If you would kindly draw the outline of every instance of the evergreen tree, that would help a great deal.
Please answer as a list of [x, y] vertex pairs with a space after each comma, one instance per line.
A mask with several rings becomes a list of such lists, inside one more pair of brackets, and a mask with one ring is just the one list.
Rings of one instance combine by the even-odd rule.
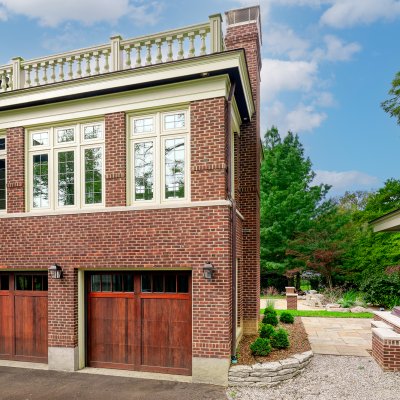
[[290, 132], [285, 138], [281, 138], [277, 128], [273, 127], [265, 133], [264, 144], [264, 158], [261, 169], [261, 263], [262, 271], [275, 271], [281, 273], [296, 266], [296, 261], [285, 253], [289, 243], [297, 233], [306, 231], [309, 227], [312, 220], [317, 214], [319, 205], [330, 188], [326, 185], [312, 185], [315, 176], [310, 159], [305, 157], [303, 147], [299, 140], [298, 136]]

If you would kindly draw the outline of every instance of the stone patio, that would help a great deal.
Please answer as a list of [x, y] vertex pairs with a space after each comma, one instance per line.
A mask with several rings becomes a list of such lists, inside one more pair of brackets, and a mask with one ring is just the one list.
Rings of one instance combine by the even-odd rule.
[[302, 317], [302, 321], [308, 335], [312, 350], [316, 354], [356, 356], [366, 357], [370, 355], [367, 350], [371, 350], [371, 342], [372, 338], [371, 333], [371, 319], [343, 318], [328, 318]]

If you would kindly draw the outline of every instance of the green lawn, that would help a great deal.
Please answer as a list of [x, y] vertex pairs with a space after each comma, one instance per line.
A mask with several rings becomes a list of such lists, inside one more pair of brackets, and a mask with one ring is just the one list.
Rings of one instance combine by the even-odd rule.
[[[338, 318], [373, 318], [373, 314], [365, 312], [366, 313], [361, 313], [339, 312], [332, 312], [324, 310], [319, 310], [315, 311], [311, 310], [276, 310], [279, 316], [283, 312], [288, 312], [294, 316], [305, 317], [315, 317]], [[261, 309], [261, 314], [265, 310]]]
[[263, 299], [284, 299], [287, 297], [280, 295], [261, 295], [260, 298]]

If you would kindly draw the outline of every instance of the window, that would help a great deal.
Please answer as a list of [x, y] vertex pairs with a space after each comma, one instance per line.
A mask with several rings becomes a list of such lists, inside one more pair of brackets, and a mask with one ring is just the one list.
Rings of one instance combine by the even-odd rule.
[[92, 122], [87, 124], [79, 124], [57, 127], [51, 127], [37, 131], [29, 131], [29, 165], [30, 181], [29, 193], [31, 210], [57, 210], [71, 208], [83, 208], [89, 206], [104, 206], [104, 130], [102, 122]]
[[5, 274], [0, 274], [0, 290], [4, 290], [8, 291], [9, 289], [9, 275]]
[[134, 280], [133, 273], [129, 272], [123, 272], [119, 273], [98, 273], [91, 275], [90, 286], [90, 292], [134, 292]]
[[40, 274], [23, 274], [19, 275], [15, 275], [15, 290], [20, 291], [48, 291], [48, 276], [43, 274], [39, 275]]
[[179, 111], [175, 112], [159, 113], [149, 116], [139, 116], [131, 118], [131, 177], [131, 198], [133, 204], [148, 203], [158, 203], [174, 201], [183, 201], [189, 199], [189, 138], [188, 115], [187, 111]]
[[142, 274], [141, 279], [141, 291], [144, 293], [189, 293], [189, 275], [186, 273], [175, 273], [171, 272], [161, 273], [155, 272], [157, 273], [150, 273]]
[[6, 140], [5, 136], [1, 136], [1, 132], [0, 135], [0, 212], [5, 211], [6, 209], [6, 194], [7, 196], [6, 187]]

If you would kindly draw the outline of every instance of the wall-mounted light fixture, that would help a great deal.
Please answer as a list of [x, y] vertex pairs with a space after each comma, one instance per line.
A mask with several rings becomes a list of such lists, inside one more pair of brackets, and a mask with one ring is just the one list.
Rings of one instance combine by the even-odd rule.
[[203, 275], [205, 279], [210, 280], [213, 278], [214, 270], [214, 266], [210, 263], [212, 262], [207, 262], [204, 264], [203, 271]]
[[55, 265], [51, 265], [48, 270], [49, 270], [51, 278], [56, 279], [61, 279], [63, 275], [63, 273], [62, 268], [57, 264], [53, 264]]

